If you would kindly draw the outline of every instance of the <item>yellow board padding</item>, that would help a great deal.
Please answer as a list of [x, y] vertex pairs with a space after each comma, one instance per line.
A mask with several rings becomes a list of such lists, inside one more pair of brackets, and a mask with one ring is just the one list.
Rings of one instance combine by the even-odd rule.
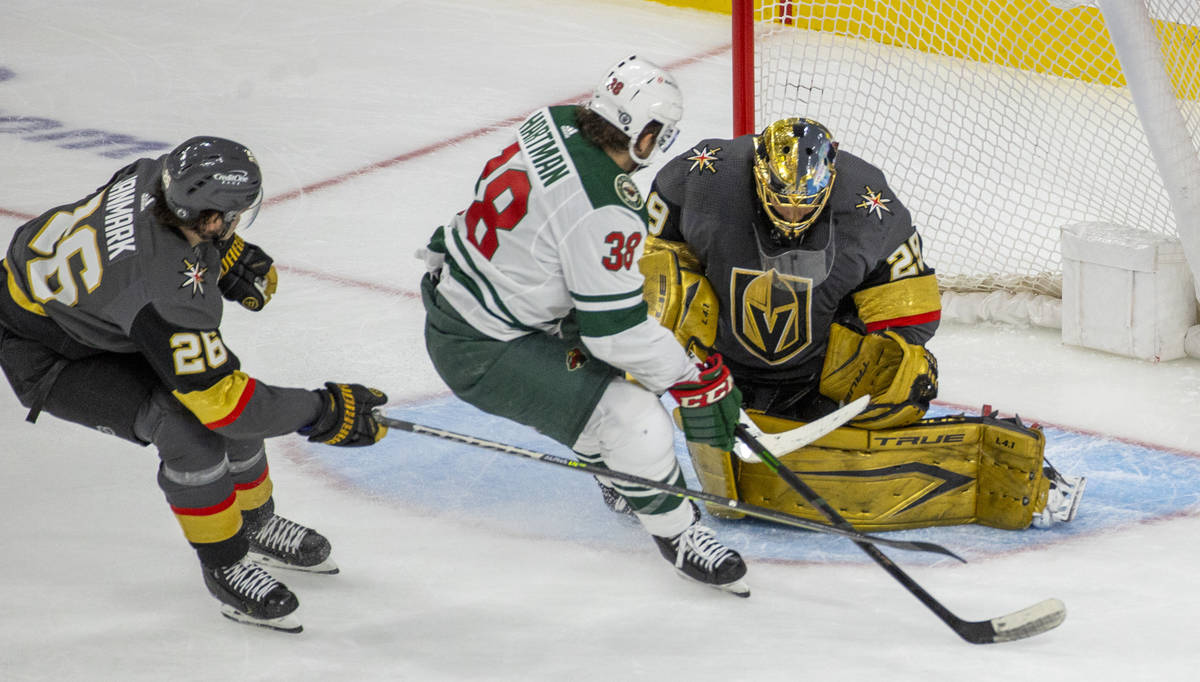
[[[865, 3], [842, 0], [807, 0], [800, 2], [755, 0], [755, 20], [828, 33], [967, 60], [1118, 87], [1126, 86], [1102, 13], [1095, 7], [1060, 9], [1043, 0], [1031, 2], [1016, 8], [1006, 0], [940, 0], [936, 3], [915, 3], [936, 11], [914, 12], [912, 0], [875, 0]], [[1200, 44], [1200, 27], [1151, 18], [1177, 98], [1193, 100], [1200, 96], [1200, 70], [1187, 71], [1194, 62], [1195, 45]], [[660, 4], [732, 14], [731, 0], [652, 0]], [[956, 35], [955, 26], [972, 26], [977, 35]]]
[[859, 318], [867, 325], [878, 322], [926, 316], [941, 311], [941, 298], [935, 274], [929, 274], [899, 280], [868, 288], [854, 293], [853, 297]]
[[726, 15], [731, 15], [732, 11], [732, 0], [650, 0], [655, 3], [677, 7], [696, 9], [713, 12], [722, 13]]
[[[1035, 513], [1045, 508], [1049, 484], [1043, 473], [1044, 436], [1041, 430], [991, 416], [971, 417], [961, 416], [926, 419], [903, 428], [872, 430], [841, 427], [809, 446], [777, 457], [856, 527], [867, 532], [974, 523], [1004, 529], [1027, 529]], [[825, 518], [764, 464], [748, 464], [727, 453], [689, 443], [689, 450], [704, 491], [825, 523]], [[799, 426], [798, 422], [754, 413], [750, 415], [765, 432], [778, 432]], [[736, 518], [741, 515], [724, 507], [709, 504], [709, 511], [719, 517]]]

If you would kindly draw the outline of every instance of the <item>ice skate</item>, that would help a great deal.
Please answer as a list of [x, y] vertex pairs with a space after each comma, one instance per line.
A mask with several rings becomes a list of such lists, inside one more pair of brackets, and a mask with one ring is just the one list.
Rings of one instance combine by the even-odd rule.
[[696, 521], [679, 535], [672, 538], [652, 536], [664, 558], [673, 563], [680, 575], [692, 580], [729, 592], [740, 597], [750, 597], [750, 589], [742, 579], [746, 572], [746, 566], [737, 552], [725, 546], [715, 538], [712, 530]]
[[203, 573], [206, 585], [211, 594], [222, 602], [221, 612], [227, 619], [291, 633], [302, 632], [302, 626], [293, 614], [299, 605], [297, 597], [284, 585], [276, 580], [263, 568], [244, 558], [233, 564], [217, 568], [204, 567]]
[[248, 558], [265, 566], [327, 574], [336, 574], [340, 570], [330, 557], [331, 547], [327, 539], [316, 531], [273, 513], [260, 525], [246, 530], [250, 545]]
[[606, 506], [612, 511], [617, 514], [633, 516], [634, 512], [626, 499], [617, 491], [615, 487], [601, 479], [600, 477], [595, 477], [596, 482], [600, 488]]
[[1057, 523], [1063, 523], [1070, 522], [1075, 516], [1086, 485], [1086, 476], [1064, 476], [1052, 467], [1047, 467], [1046, 476], [1050, 481], [1050, 485], [1046, 505], [1041, 512], [1034, 513], [1031, 526], [1038, 528], [1048, 528]]

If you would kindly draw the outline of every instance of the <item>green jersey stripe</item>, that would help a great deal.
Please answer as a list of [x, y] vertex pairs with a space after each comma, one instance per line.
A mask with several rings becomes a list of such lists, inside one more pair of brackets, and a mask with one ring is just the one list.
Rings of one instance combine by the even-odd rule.
[[[455, 253], [462, 256], [474, 276], [459, 264], [455, 254], [447, 254], [447, 261], [451, 264], [451, 275], [469, 291], [489, 314], [513, 328], [531, 332], [537, 330], [522, 323], [510, 312], [500, 299], [499, 294], [471, 259], [457, 231], [452, 233]], [[482, 289], [487, 287], [487, 293]]]
[[578, 302], [599, 302], [623, 300], [629, 298], [642, 296], [642, 288], [639, 288], [620, 293], [596, 295], [592, 295], [580, 294], [573, 291], [570, 292], [571, 298]]
[[589, 337], [602, 337], [617, 334], [648, 320], [648, 309], [644, 301], [639, 300], [636, 305], [623, 309], [598, 312], [588, 311], [581, 309], [576, 309], [576, 315], [581, 335]]

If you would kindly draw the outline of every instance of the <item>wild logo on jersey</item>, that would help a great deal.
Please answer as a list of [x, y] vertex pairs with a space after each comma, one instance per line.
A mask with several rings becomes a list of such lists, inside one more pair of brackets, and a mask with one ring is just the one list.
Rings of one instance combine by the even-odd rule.
[[571, 348], [566, 355], [566, 365], [568, 370], [573, 371], [579, 369], [586, 363], [588, 358], [580, 348]]
[[632, 209], [636, 211], [641, 209], [644, 205], [644, 201], [637, 186], [631, 178], [626, 173], [621, 173], [614, 178], [614, 189], [621, 200]]
[[730, 279], [731, 328], [736, 338], [749, 352], [771, 365], [782, 364], [811, 344], [811, 299], [812, 279], [782, 274], [772, 269], [765, 272], [734, 267]]

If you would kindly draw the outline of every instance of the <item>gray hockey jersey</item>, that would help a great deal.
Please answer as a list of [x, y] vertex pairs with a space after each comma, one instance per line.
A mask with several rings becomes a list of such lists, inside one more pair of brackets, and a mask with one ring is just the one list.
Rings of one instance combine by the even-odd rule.
[[9, 296], [28, 314], [50, 319], [79, 344], [102, 351], [141, 354], [176, 397], [206, 425], [231, 438], [279, 436], [307, 425], [316, 414], [320, 401], [312, 391], [269, 386], [242, 372], [238, 358], [225, 343], [219, 330], [224, 302], [216, 282], [221, 272], [218, 247], [206, 241], [193, 247], [181, 233], [158, 222], [153, 210], [161, 165], [158, 159], [141, 159], [120, 170], [105, 185], [78, 202], [56, 207], [18, 228], [6, 254]]
[[940, 307], [925, 300], [909, 307], [901, 290], [925, 276], [921, 291], [925, 291], [934, 271], [924, 263], [920, 241], [907, 209], [893, 193], [880, 170], [852, 154], [839, 150], [836, 163], [836, 180], [826, 206], [798, 244], [787, 244], [773, 238], [769, 220], [762, 208], [753, 182], [754, 135], [729, 139], [704, 139], [666, 164], [656, 176], [648, 202], [650, 234], [661, 239], [685, 243], [698, 258], [719, 300], [721, 309], [715, 348], [723, 355], [738, 381], [805, 382], [818, 378], [831, 324], [840, 314], [862, 313], [862, 304], [876, 292], [900, 303], [877, 306], [861, 316], [868, 331], [893, 327], [911, 342], [924, 343], [937, 327]]

